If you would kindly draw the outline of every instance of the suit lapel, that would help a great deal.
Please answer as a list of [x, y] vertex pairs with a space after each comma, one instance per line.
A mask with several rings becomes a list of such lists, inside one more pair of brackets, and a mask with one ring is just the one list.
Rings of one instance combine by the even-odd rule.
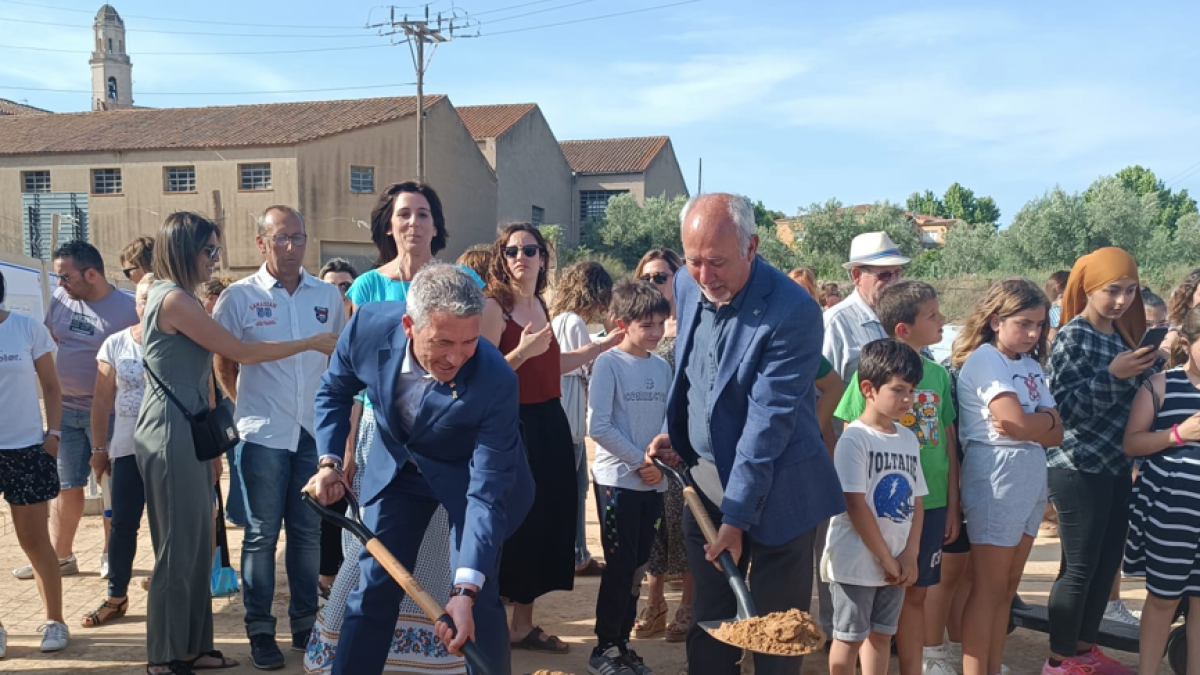
[[756, 259], [755, 266], [745, 291], [747, 295], [735, 319], [732, 320], [731, 329], [719, 358], [715, 387], [709, 399], [710, 410], [715, 404], [724, 388], [732, 377], [751, 345], [751, 340], [766, 313], [767, 307], [766, 297], [770, 290], [768, 271], [760, 268], [766, 263], [760, 259]]
[[473, 374], [477, 358], [473, 356], [463, 366], [452, 381], [447, 383], [439, 382], [429, 387], [418, 409], [410, 436], [410, 440], [417, 440], [453, 406], [461, 398], [466, 394], [471, 374]]
[[686, 278], [681, 280], [676, 286], [678, 295], [682, 300], [677, 306], [677, 341], [682, 341], [676, 348], [676, 370], [680, 371], [686, 366], [693, 342], [694, 329], [701, 310], [698, 293], [701, 291], [684, 268], [680, 268]]
[[389, 341], [390, 346], [379, 350], [378, 355], [380, 388], [381, 400], [373, 402], [376, 407], [376, 414], [378, 418], [381, 412], [391, 435], [402, 443], [407, 444], [409, 434], [405, 432], [394, 403], [397, 399], [396, 387], [407, 348], [407, 337], [398, 322]]

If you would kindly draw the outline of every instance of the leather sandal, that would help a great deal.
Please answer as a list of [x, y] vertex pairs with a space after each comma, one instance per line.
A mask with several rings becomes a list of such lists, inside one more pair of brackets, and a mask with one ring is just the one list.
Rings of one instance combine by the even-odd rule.
[[669, 609], [665, 601], [660, 604], [648, 604], [644, 606], [635, 621], [633, 632], [635, 637], [639, 639], [651, 638], [666, 630], [667, 626], [666, 616]]
[[[88, 628], [93, 628], [123, 617], [127, 613], [129, 601], [127, 596], [121, 603], [112, 603], [107, 600], [103, 601], [99, 608], [84, 615], [81, 621], [82, 626]], [[102, 617], [101, 614], [105, 610], [111, 610], [107, 615]]]
[[521, 640], [510, 644], [511, 648], [550, 653], [564, 654], [569, 652], [569, 645], [561, 640], [556, 636], [547, 635], [540, 626], [536, 626]]
[[[191, 670], [223, 669], [236, 667], [240, 664], [235, 660], [226, 658], [220, 650], [213, 650], [208, 652], [202, 653], [191, 659], [186, 662]], [[216, 665], [199, 665], [198, 661], [206, 657], [220, 660], [220, 663]]]
[[692, 606], [682, 605], [678, 607], [673, 621], [667, 626], [665, 638], [667, 642], [681, 642], [685, 641], [692, 617]]
[[[194, 671], [186, 661], [181, 661], [177, 660], [165, 663], [155, 664], [147, 664], [146, 669], [147, 675], [194, 675]], [[156, 673], [151, 668], [165, 668], [167, 669]]]

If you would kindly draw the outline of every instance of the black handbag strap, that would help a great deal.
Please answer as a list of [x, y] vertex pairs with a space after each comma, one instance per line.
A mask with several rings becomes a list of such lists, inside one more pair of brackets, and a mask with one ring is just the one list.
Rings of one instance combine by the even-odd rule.
[[219, 482], [215, 486], [215, 491], [217, 512], [216, 525], [216, 544], [220, 551], [220, 563], [223, 568], [231, 568], [230, 557], [225, 524], [225, 516], [222, 491]]
[[185, 407], [182, 403], [165, 385], [161, 380], [153, 371], [148, 364], [143, 362], [144, 370], [148, 373], [158, 386], [168, 398], [184, 415], [189, 422], [196, 422], [195, 415]]

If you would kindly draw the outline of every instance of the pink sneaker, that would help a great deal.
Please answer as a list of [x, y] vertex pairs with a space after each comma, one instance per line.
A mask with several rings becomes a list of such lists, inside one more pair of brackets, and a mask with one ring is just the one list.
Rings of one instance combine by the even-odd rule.
[[1089, 653], [1077, 658], [1081, 661], [1090, 665], [1097, 675], [1136, 675], [1134, 670], [1105, 654], [1095, 644]]
[[1084, 661], [1083, 657], [1064, 659], [1058, 667], [1052, 667], [1048, 659], [1044, 664], [1040, 675], [1098, 675], [1098, 671], [1096, 670], [1091, 662]]

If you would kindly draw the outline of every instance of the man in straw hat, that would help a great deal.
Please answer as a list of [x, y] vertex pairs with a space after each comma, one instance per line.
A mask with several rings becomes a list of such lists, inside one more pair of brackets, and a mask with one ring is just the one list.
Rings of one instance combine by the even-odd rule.
[[886, 338], [887, 334], [875, 313], [874, 307], [880, 290], [899, 280], [910, 259], [902, 255], [898, 247], [885, 232], [870, 232], [857, 235], [851, 243], [849, 260], [842, 266], [849, 271], [855, 291], [823, 315], [825, 327], [823, 354], [844, 381], [848, 381], [857, 369], [861, 347], [874, 340]]

